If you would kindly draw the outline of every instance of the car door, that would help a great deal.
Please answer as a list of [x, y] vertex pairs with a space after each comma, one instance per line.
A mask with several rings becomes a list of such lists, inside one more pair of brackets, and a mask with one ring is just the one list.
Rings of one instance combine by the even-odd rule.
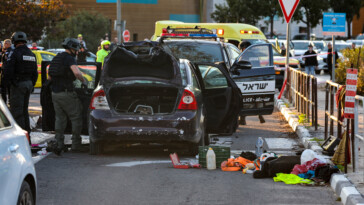
[[242, 52], [233, 65], [232, 69], [230, 71], [233, 79], [241, 91], [243, 98], [242, 108], [240, 114], [245, 116], [254, 115], [271, 115], [274, 109], [275, 79], [275, 72], [273, 62], [272, 45], [268, 43], [266, 44], [260, 44], [252, 45]]
[[[83, 125], [82, 134], [88, 134], [87, 123], [87, 113], [88, 109], [92, 96], [93, 91], [99, 83], [101, 72], [101, 63], [91, 62], [85, 62], [83, 63], [78, 63], [78, 67], [83, 75], [87, 82], [87, 88], [82, 87], [81, 81], [77, 80], [74, 81], [74, 85], [75, 91], [80, 99], [83, 106], [83, 113], [82, 111], [83, 119]], [[42, 61], [42, 84], [41, 95], [42, 117], [42, 131], [53, 131], [55, 123], [55, 116], [54, 109], [52, 101], [51, 88], [51, 81], [48, 81], [46, 75], [48, 71], [49, 61]], [[66, 132], [70, 132], [70, 122], [67, 127]]]
[[241, 101], [241, 94], [239, 89], [235, 83], [230, 76], [228, 71], [223, 66], [215, 64], [205, 63], [195, 63], [195, 68], [196, 74], [200, 82], [202, 88], [203, 102], [205, 106], [206, 124], [206, 130], [208, 133], [223, 134], [231, 134], [236, 131], [237, 126], [237, 122], [238, 114], [240, 109]]

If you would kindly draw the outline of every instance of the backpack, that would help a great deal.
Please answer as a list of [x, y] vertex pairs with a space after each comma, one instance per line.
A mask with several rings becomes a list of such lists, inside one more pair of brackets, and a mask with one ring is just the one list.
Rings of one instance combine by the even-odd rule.
[[53, 59], [50, 64], [49, 68], [48, 73], [51, 77], [58, 77], [65, 76], [65, 78], [67, 74], [66, 72], [66, 68], [63, 63], [64, 59], [67, 54], [66, 52], [62, 52], [62, 53], [57, 54]]

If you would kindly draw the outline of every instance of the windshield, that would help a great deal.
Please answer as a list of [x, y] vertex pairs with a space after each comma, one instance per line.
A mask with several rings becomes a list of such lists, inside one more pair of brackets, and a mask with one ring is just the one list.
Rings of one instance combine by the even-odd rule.
[[180, 59], [187, 59], [193, 62], [210, 63], [219, 62], [224, 61], [223, 58], [221, 49], [219, 44], [205, 43], [201, 43], [186, 41], [165, 41], [165, 44], [167, 44], [169, 48], [172, 52], [174, 56]]
[[315, 47], [321, 50], [324, 50], [325, 48], [325, 46], [323, 42], [314, 42]]
[[269, 43], [269, 41], [265, 39], [243, 39], [240, 41], [245, 42], [249, 42], [253, 45], [256, 44]]
[[364, 35], [359, 35], [355, 38], [358, 40], [363, 40], [364, 39]]
[[335, 44], [335, 49], [336, 51], [340, 51], [347, 48], [350, 48], [351, 45], [349, 44]]
[[308, 50], [308, 42], [293, 42], [294, 46], [295, 49], [298, 50]]

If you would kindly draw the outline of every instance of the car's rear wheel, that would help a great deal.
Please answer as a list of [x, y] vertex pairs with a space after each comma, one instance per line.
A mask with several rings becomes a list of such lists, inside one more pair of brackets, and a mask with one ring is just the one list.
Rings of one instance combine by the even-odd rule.
[[18, 199], [18, 201], [17, 205], [34, 205], [34, 197], [31, 190], [30, 186], [27, 181], [23, 181], [23, 183], [22, 183]]
[[90, 141], [89, 150], [89, 154], [92, 155], [99, 155], [103, 153], [103, 150], [104, 146], [102, 142], [95, 142], [91, 140], [95, 138], [95, 134], [93, 129], [92, 126], [91, 122], [89, 122], [89, 130], [88, 128]]
[[103, 149], [104, 147], [103, 143], [99, 142], [91, 142], [90, 140], [90, 147], [89, 152], [90, 150], [90, 155], [99, 155], [103, 153]]
[[197, 144], [192, 144], [189, 146], [189, 150], [190, 154], [194, 156], [198, 154], [199, 150], [199, 146], [204, 146], [209, 145], [210, 142], [208, 134], [206, 133], [206, 129], [204, 125], [203, 124], [202, 133], [200, 140]]

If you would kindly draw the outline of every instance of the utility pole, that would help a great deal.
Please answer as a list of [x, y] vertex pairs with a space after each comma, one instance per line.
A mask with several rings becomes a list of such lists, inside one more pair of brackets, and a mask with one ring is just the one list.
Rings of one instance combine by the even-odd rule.
[[122, 29], [121, 14], [121, 0], [117, 0], [117, 24], [116, 28], [117, 30], [117, 34], [118, 42], [121, 42]]

